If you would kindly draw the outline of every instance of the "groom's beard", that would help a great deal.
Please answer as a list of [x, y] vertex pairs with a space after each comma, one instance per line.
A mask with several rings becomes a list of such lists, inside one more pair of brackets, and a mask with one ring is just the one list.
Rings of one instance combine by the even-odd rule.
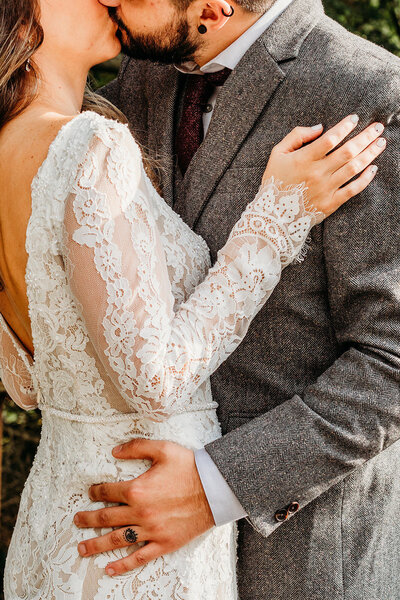
[[136, 59], [149, 60], [165, 64], [179, 64], [188, 60], [192, 60], [202, 44], [191, 39], [190, 37], [189, 26], [186, 19], [182, 17], [175, 20], [158, 32], [151, 34], [139, 34], [135, 35], [118, 16], [115, 8], [111, 7], [109, 9], [110, 17], [118, 24], [119, 28], [117, 35], [121, 43], [122, 50], [126, 55]]

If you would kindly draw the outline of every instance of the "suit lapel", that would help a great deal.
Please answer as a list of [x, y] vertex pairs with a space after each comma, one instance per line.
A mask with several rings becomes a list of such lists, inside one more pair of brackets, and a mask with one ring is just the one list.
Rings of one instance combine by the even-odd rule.
[[[284, 74], [272, 58], [268, 56], [262, 43], [258, 40], [252, 47], [221, 89], [219, 93], [212, 120], [205, 139], [190, 164], [182, 184], [185, 190], [190, 190], [190, 197], [186, 199], [185, 217], [189, 225], [193, 227], [198, 217], [209, 200], [214, 189], [228, 168], [263, 109], [279, 84], [284, 79]], [[256, 70], [253, 65], [261, 65]], [[180, 194], [180, 201], [184, 200]]]
[[[147, 83], [147, 92], [149, 100], [149, 113], [148, 117], [149, 145], [156, 160], [162, 167], [157, 170], [161, 181], [164, 200], [171, 206], [173, 205], [174, 197], [174, 124], [181, 79], [178, 71], [173, 67], [157, 66], [152, 71], [152, 76]], [[158, 97], [162, 102], [156, 102]]]
[[213, 116], [206, 138], [194, 157], [187, 171], [180, 190], [176, 210], [185, 216], [187, 222], [193, 229], [211, 198], [213, 192], [232, 162], [237, 153], [276, 90], [286, 75], [278, 63], [296, 58], [304, 40], [323, 14], [323, 9], [320, 0], [296, 0], [285, 12], [252, 46], [220, 90]]

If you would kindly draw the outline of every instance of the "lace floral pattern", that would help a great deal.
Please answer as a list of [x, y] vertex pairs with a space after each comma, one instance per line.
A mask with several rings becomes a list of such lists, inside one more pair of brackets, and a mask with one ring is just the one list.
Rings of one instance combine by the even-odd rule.
[[82, 560], [75, 548], [80, 541], [111, 530], [78, 530], [72, 522], [76, 511], [101, 508], [88, 500], [88, 487], [95, 482], [132, 479], [148, 469], [147, 461], [117, 461], [111, 454], [112, 447], [135, 436], [173, 440], [190, 448], [200, 448], [220, 435], [208, 377], [244, 338], [249, 325], [279, 281], [283, 267], [300, 255], [310, 229], [317, 219], [305, 206], [303, 187], [283, 191], [273, 180], [267, 183], [243, 214], [211, 269], [207, 245], [162, 201], [145, 174], [138, 146], [125, 127], [88, 111], [77, 117], [60, 131], [32, 185], [32, 214], [27, 233], [28, 266], [26, 276], [35, 355], [33, 363], [0, 320], [1, 363], [7, 387], [21, 407], [31, 408], [38, 392], [44, 425], [38, 452], [21, 498], [19, 515], [7, 558], [5, 581], [5, 600], [69, 598], [73, 600], [129, 600], [235, 600], [236, 528], [232, 525], [216, 528], [182, 549], [115, 580], [103, 574], [107, 563], [132, 552], [134, 546]]
[[[69, 283], [82, 311], [97, 353], [122, 396], [135, 411], [154, 419], [163, 419], [176, 412], [199, 408], [194, 392], [243, 339], [251, 320], [267, 299], [279, 280], [282, 268], [297, 256], [313, 223], [312, 215], [305, 212], [303, 185], [289, 191], [280, 191], [273, 181], [263, 187], [256, 199], [250, 203], [220, 254], [216, 264], [189, 298], [174, 311], [174, 298], [158, 224], [153, 211], [154, 191], [149, 189], [148, 182], [138, 170], [140, 155], [138, 147], [125, 129], [107, 133], [107, 141], [99, 134], [92, 140], [90, 152], [80, 166], [75, 182], [66, 203], [64, 253], [70, 265], [85, 265], [83, 269], [69, 273]], [[95, 287], [98, 302], [94, 304], [87, 294], [87, 277]]]
[[4, 318], [0, 314], [0, 377], [11, 398], [24, 410], [30, 410], [37, 407], [37, 396], [36, 387], [34, 382], [33, 361], [28, 353], [16, 338], [7, 324]]
[[307, 188], [302, 184], [285, 188], [272, 178], [262, 185], [255, 199], [247, 209], [231, 233], [230, 239], [242, 236], [248, 233], [261, 236], [278, 253], [283, 267], [288, 265], [296, 259], [300, 261], [305, 257], [305, 242], [312, 227], [324, 220], [324, 214], [317, 211], [308, 205], [306, 197]]

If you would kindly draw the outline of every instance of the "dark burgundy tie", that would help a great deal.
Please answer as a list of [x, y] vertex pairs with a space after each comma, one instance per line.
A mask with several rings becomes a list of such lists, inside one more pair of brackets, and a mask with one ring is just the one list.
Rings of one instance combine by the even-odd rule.
[[182, 173], [184, 175], [194, 155], [204, 139], [203, 118], [203, 114], [206, 108], [208, 100], [212, 96], [215, 86], [223, 86], [232, 71], [227, 68], [222, 70], [214, 73], [207, 73], [203, 75], [186, 75], [188, 77], [184, 100], [182, 114], [177, 133], [176, 144], [176, 150], [178, 159], [178, 163]]

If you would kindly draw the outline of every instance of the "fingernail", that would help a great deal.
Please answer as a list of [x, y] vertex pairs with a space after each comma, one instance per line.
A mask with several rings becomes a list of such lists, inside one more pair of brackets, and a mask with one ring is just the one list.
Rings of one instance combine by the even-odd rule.
[[354, 114], [350, 116], [350, 119], [353, 124], [358, 124], [359, 120], [359, 116], [356, 114]]
[[74, 521], [75, 525], [79, 525], [80, 524], [80, 520], [78, 516], [79, 515], [75, 515], [74, 517]]
[[387, 143], [385, 138], [379, 138], [376, 143], [379, 148], [382, 148], [386, 146], [386, 142]]
[[375, 129], [379, 134], [383, 132], [385, 128], [383, 124], [382, 123], [378, 123], [375, 125]]
[[113, 449], [113, 453], [119, 453], [122, 449], [122, 445], [120, 445], [118, 446]]
[[370, 167], [370, 171], [372, 175], [375, 175], [377, 172], [378, 171], [378, 167], [375, 165], [373, 165]]
[[85, 544], [84, 543], [80, 543], [78, 546], [78, 550], [81, 555], [85, 555], [87, 553], [87, 549]]
[[115, 570], [111, 568], [107, 568], [106, 571], [108, 575], [113, 576], [115, 574]]
[[312, 126], [311, 129], [314, 130], [318, 130], [322, 129], [323, 125], [321, 124], [317, 124], [319, 125]]

